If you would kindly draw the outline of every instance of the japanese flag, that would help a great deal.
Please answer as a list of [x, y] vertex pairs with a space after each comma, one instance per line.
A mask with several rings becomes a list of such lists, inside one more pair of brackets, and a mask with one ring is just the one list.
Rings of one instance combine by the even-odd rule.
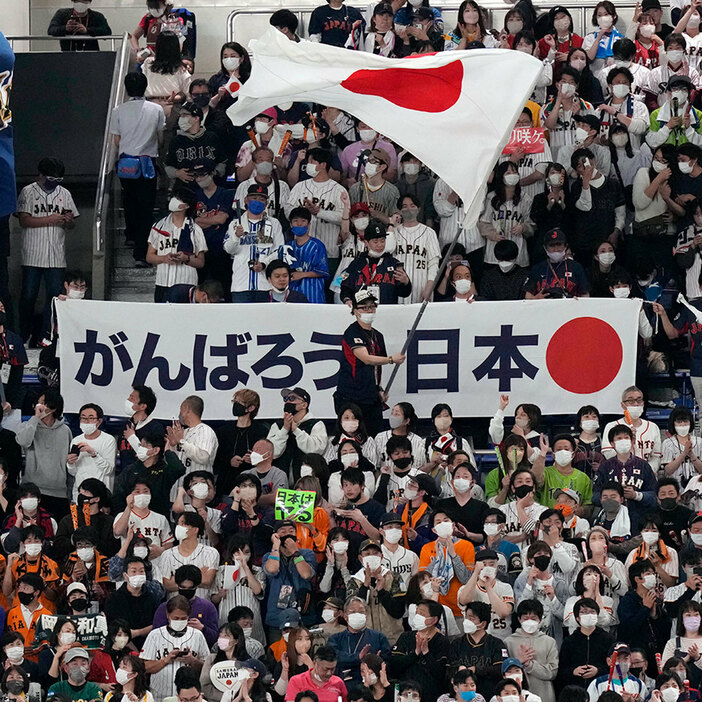
[[241, 84], [236, 77], [231, 77], [230, 81], [225, 85], [225, 89], [233, 96], [236, 96], [239, 92], [241, 88]]
[[403, 59], [390, 59], [365, 52], [354, 51], [307, 41], [292, 42], [273, 28], [252, 44], [254, 59], [251, 77], [241, 88], [237, 102], [227, 112], [233, 124], [243, 124], [267, 108], [292, 101], [315, 102], [341, 109], [357, 117], [416, 156], [453, 188], [465, 203], [467, 227], [477, 221], [484, 199], [485, 184], [489, 174], [510, 136], [512, 128], [531, 93], [542, 68], [541, 62], [522, 52], [494, 49], [446, 52]]

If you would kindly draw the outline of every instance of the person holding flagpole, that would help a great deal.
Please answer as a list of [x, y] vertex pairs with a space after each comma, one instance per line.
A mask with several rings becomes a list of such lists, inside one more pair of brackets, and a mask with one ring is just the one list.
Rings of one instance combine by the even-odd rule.
[[343, 355], [337, 388], [334, 394], [335, 411], [339, 414], [341, 406], [351, 401], [361, 408], [369, 435], [376, 435], [382, 428], [382, 411], [387, 399], [387, 394], [380, 385], [383, 365], [402, 364], [405, 360], [405, 356], [402, 352], [391, 356], [387, 355], [384, 337], [380, 332], [373, 328], [378, 300], [367, 288], [354, 293], [352, 300], [352, 313], [356, 319], [345, 331], [342, 340]]

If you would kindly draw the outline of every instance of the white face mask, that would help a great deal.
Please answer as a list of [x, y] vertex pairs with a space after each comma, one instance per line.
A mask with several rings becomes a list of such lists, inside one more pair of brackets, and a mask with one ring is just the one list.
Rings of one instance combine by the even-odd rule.
[[241, 60], [239, 57], [227, 57], [222, 59], [222, 64], [227, 71], [234, 71], [239, 67]]
[[353, 220], [354, 225], [357, 231], [365, 231], [369, 224], [369, 217], [363, 216], [364, 217], [359, 217]]
[[464, 633], [469, 634], [474, 634], [477, 630], [477, 625], [473, 621], [468, 619], [464, 619], [463, 623], [463, 627]]
[[498, 265], [500, 269], [504, 274], [512, 270], [516, 265], [516, 261], [498, 261]]
[[182, 209], [186, 209], [187, 205], [179, 200], [178, 198], [172, 197], [169, 201], [168, 208], [170, 212], [177, 212]]
[[185, 132], [189, 131], [192, 125], [192, 118], [187, 116], [183, 116], [178, 119], [178, 126], [179, 130]]
[[144, 509], [148, 507], [150, 503], [151, 498], [151, 494], [138, 494], [134, 496], [134, 506], [140, 509]]
[[148, 547], [142, 546], [140, 547], [135, 547], [133, 551], [135, 557], [140, 558], [146, 560], [149, 556], [149, 552]]
[[518, 173], [506, 173], [503, 178], [503, 181], [506, 186], [515, 186], [520, 182], [520, 177]]
[[522, 429], [526, 429], [529, 425], [529, 420], [524, 418], [515, 418], [515, 425]]
[[420, 589], [423, 596], [430, 599], [434, 596], [434, 591], [430, 582], [425, 582]]
[[529, 620], [525, 620], [521, 622], [521, 628], [528, 634], [532, 634], [537, 632], [540, 626], [540, 622], [530, 619]]
[[142, 574], [136, 574], [138, 575], [129, 576], [128, 580], [129, 584], [132, 588], [137, 589], [141, 588], [146, 582], [146, 575]]
[[251, 465], [255, 467], [261, 463], [266, 460], [266, 456], [254, 451], [250, 452], [250, 459]]
[[242, 627], [242, 630], [244, 634], [245, 638], [250, 638], [252, 635], [253, 631], [253, 627]]
[[654, 588], [656, 584], [656, 578], [655, 574], [649, 573], [643, 577], [642, 584], [645, 589], [650, 590]]
[[[699, 13], [693, 13], [689, 18], [687, 22], [687, 27], [690, 27], [694, 28], [699, 26], [701, 19]], [[670, 52], [668, 52], [667, 56], [670, 56]]]
[[142, 462], [146, 460], [149, 456], [148, 452], [149, 450], [147, 447], [140, 445], [136, 447], [135, 452], [137, 459]]
[[470, 490], [472, 485], [472, 481], [468, 479], [464, 478], [458, 478], [453, 480], [453, 484], [455, 491], [460, 494], [464, 494]]
[[341, 421], [341, 427], [343, 431], [347, 434], [354, 434], [358, 429], [359, 425], [359, 421], [354, 419], [355, 420], [345, 420]]
[[175, 631], [183, 631], [187, 628], [188, 620], [170, 620], [169, 623], [170, 628]]
[[574, 134], [574, 140], [576, 144], [581, 144], [585, 142], [589, 135], [589, 132], [581, 127], [577, 127]]
[[363, 565], [371, 571], [375, 571], [380, 568], [381, 564], [381, 556], [377, 555], [367, 556], [363, 557]]
[[598, 420], [582, 420], [581, 425], [582, 430], [589, 433], [593, 433], [599, 428], [599, 424]]
[[178, 524], [175, 528], [174, 533], [175, 538], [178, 542], [185, 540], [188, 536], [188, 529], [186, 526]]
[[25, 545], [25, 552], [28, 556], [32, 557], [36, 557], [41, 553], [42, 549], [42, 543], [30, 543]]
[[28, 497], [21, 500], [21, 507], [24, 512], [32, 512], [36, 510], [38, 506], [38, 498], [32, 497]]
[[347, 615], [347, 620], [348, 624], [352, 629], [356, 630], [360, 630], [365, 628], [367, 619], [366, 614], [357, 612], [355, 613], [351, 613]]
[[454, 281], [454, 285], [455, 289], [458, 294], [467, 294], [471, 290], [472, 282], [471, 280], [463, 279], [458, 280]]
[[93, 423], [80, 423], [80, 429], [83, 434], [89, 435], [94, 433], [97, 429], [97, 425]]
[[600, 254], [599, 253], [598, 258], [600, 263], [606, 266], [611, 266], [616, 259], [616, 254], [613, 252], [604, 252]]
[[413, 500], [417, 497], [418, 491], [410, 488], [405, 488], [403, 495], [409, 500]]
[[554, 20], [554, 28], [559, 36], [563, 36], [568, 32], [569, 32], [571, 20], [567, 17], [563, 18]]
[[391, 544], [395, 544], [399, 542], [402, 537], [402, 529], [396, 528], [386, 529], [383, 533], [383, 540]]
[[256, 164], [254, 168], [255, 168], [256, 174], [264, 177], [269, 176], [273, 172], [274, 164], [270, 161], [263, 161]]
[[675, 428], [675, 433], [682, 437], [684, 437], [688, 435], [690, 430], [690, 426], [689, 424], [681, 425], [677, 425], [676, 423]]
[[64, 632], [59, 635], [59, 643], [62, 645], [70, 645], [76, 641], [76, 634], [71, 632]]
[[372, 324], [375, 319], [376, 315], [375, 313], [360, 313], [359, 317], [360, 321], [366, 324]]
[[85, 547], [83, 548], [79, 548], [76, 552], [79, 559], [85, 563], [93, 562], [94, 558], [94, 548], [90, 547]]
[[427, 626], [426, 618], [416, 613], [412, 621], [412, 628], [417, 631], [421, 631], [429, 627]]
[[677, 99], [680, 106], [686, 104], [688, 97], [688, 92], [685, 90], [673, 90], [671, 93], [671, 99]]
[[89, 3], [79, 2], [73, 2], [73, 9], [76, 14], [81, 15], [86, 14], [90, 6]]
[[642, 531], [641, 535], [644, 543], [650, 546], [651, 545], [658, 542], [659, 538], [658, 532], [650, 531]]
[[317, 164], [308, 163], [305, 167], [306, 172], [309, 177], [313, 178], [317, 176], [319, 171], [318, 166]]
[[691, 532], [690, 537], [693, 543], [698, 546], [702, 546], [702, 533], [692, 533]]
[[565, 466], [569, 465], [572, 461], [573, 457], [573, 452], [569, 450], [560, 450], [556, 451], [554, 456], [556, 463], [560, 466]]
[[562, 173], [551, 173], [548, 177], [549, 183], [554, 186], [560, 186], [562, 183]]
[[165, 7], [160, 7], [158, 8], [149, 8], [148, 12], [151, 16], [155, 18], [159, 18], [163, 16], [165, 12]]
[[434, 529], [435, 532], [439, 538], [447, 538], [452, 536], [454, 528], [452, 521], [446, 521], [435, 524]]
[[24, 656], [24, 646], [20, 645], [15, 645], [9, 647], [5, 649], [6, 657], [13, 663], [17, 663], [23, 660]]
[[[683, 51], [679, 50], [670, 50], [666, 55], [668, 59], [668, 63], [676, 66], [682, 61], [683, 57]], [[689, 21], [688, 24], [689, 27]]]
[[345, 467], [349, 467], [353, 464], [358, 462], [358, 454], [354, 453], [343, 454], [340, 458], [341, 463]]
[[301, 465], [300, 470], [300, 475], [301, 477], [305, 477], [313, 475], [313, 470], [311, 466], [307, 465]]
[[495, 536], [499, 531], [500, 525], [496, 523], [484, 523], [483, 530], [486, 536]]
[[377, 131], [370, 129], [360, 129], [359, 134], [360, 140], [367, 143], [374, 141], [378, 135]]
[[627, 439], [619, 439], [614, 442], [614, 447], [617, 454], [624, 455], [628, 454], [631, 451], [632, 443], [630, 439], [626, 438]]
[[515, 35], [522, 31], [523, 27], [523, 23], [519, 21], [509, 21], [506, 26], [509, 33]]
[[85, 295], [85, 290], [77, 290], [73, 288], [69, 288], [66, 296], [70, 299], [84, 299]]
[[486, 566], [481, 569], [479, 576], [481, 580], [489, 580], [495, 578], [497, 570], [494, 566]]
[[414, 176], [418, 174], [420, 170], [420, 165], [416, 163], [406, 163], [402, 166], [406, 175]]
[[610, 15], [603, 15], [597, 17], [597, 23], [600, 28], [604, 29], [608, 29], [612, 26], [613, 22], [613, 17]]
[[379, 167], [377, 164], [371, 163], [366, 163], [364, 170], [365, 170], [365, 174], [369, 177], [373, 177], [377, 174]]
[[333, 551], [337, 554], [342, 554], [347, 552], [349, 545], [349, 541], [336, 541], [332, 543], [332, 547]]
[[626, 406], [626, 408], [633, 419], [637, 419], [641, 417], [643, 413], [643, 406], [639, 405], [633, 406]]
[[120, 685], [125, 685], [129, 680], [130, 672], [122, 668], [118, 668], [115, 672], [115, 676], [116, 682]]
[[612, 86], [612, 92], [614, 96], [621, 99], [626, 97], [630, 92], [630, 86], [625, 84], [616, 84]]
[[256, 120], [254, 123], [254, 127], [256, 134], [261, 135], [265, 134], [270, 130], [270, 125], [268, 121], [260, 120]]
[[667, 164], [663, 162], [654, 159], [652, 162], [652, 167], [654, 171], [654, 172], [659, 173], [661, 172], [667, 168]]
[[655, 32], [655, 25], [649, 24], [639, 25], [639, 32], [643, 38], [648, 38], [652, 37]]
[[336, 614], [334, 610], [328, 609], [323, 609], [322, 614], [322, 618], [325, 623], [328, 623], [335, 619]]
[[677, 702], [680, 695], [680, 690], [674, 687], [669, 687], [659, 691], [664, 702]]
[[627, 287], [618, 287], [613, 289], [613, 297], [621, 299], [628, 298], [630, 294], [630, 289], [627, 285]]
[[197, 499], [206, 499], [209, 493], [209, 488], [207, 484], [203, 483], [198, 483], [194, 485], [193, 484], [192, 488], [193, 497]]
[[[572, 84], [568, 83], [563, 83], [561, 86], [561, 91], [562, 95], [566, 97], [570, 97], [574, 95], [576, 91], [576, 86]], [[577, 66], [573, 65], [574, 69]]]
[[681, 173], [688, 174], [692, 172], [693, 168], [693, 164], [689, 161], [684, 162], [680, 161], [678, 163], [678, 167]]
[[587, 628], [592, 628], [596, 626], [598, 622], [598, 615], [595, 613], [586, 613], [580, 615], [580, 623], [582, 627]]

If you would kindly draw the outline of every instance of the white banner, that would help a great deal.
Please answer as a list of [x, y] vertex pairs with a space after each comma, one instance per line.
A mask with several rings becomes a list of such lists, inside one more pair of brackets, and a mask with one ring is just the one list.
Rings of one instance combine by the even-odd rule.
[[[341, 355], [341, 337], [346, 327], [354, 321], [347, 306], [291, 304], [160, 304], [69, 300], [57, 303], [62, 392], [67, 412], [77, 412], [84, 403], [97, 402], [109, 416], [121, 416], [133, 383], [152, 386], [158, 398], [155, 417], [168, 420], [178, 417], [180, 401], [192, 393], [205, 399], [205, 419], [230, 419], [232, 393], [245, 386], [261, 394], [261, 418], [280, 418], [282, 411], [281, 388], [300, 386], [311, 392], [311, 412], [319, 418], [334, 418], [333, 397]], [[622, 391], [634, 382], [640, 300], [569, 299], [506, 302], [436, 303], [429, 305], [391, 391], [390, 403], [409, 400], [423, 418], [435, 403], [448, 402], [458, 417], [492, 417], [501, 393], [509, 393], [512, 407], [523, 401], [538, 404], [546, 414], [575, 413], [583, 404], [593, 404], [606, 414], [618, 411]], [[374, 326], [384, 334], [388, 353], [398, 353], [418, 312], [419, 305], [380, 306]], [[383, 368], [383, 383], [388, 379], [392, 366]]]

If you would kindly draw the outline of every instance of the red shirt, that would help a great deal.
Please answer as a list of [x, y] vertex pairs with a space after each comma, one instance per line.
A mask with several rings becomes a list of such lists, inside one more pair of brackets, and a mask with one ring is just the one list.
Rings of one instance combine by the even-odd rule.
[[342, 679], [334, 674], [329, 681], [320, 687], [318, 681], [312, 677], [312, 670], [307, 671], [290, 678], [285, 695], [286, 702], [294, 700], [298, 692], [307, 690], [311, 690], [315, 692], [319, 698], [319, 702], [337, 702], [340, 696], [343, 702], [347, 702], [347, 689]]
[[639, 40], [635, 40], [636, 52], [633, 62], [640, 64], [649, 69], [657, 68], [660, 64], [659, 50], [656, 42], [652, 43], [651, 47], [647, 49]]

